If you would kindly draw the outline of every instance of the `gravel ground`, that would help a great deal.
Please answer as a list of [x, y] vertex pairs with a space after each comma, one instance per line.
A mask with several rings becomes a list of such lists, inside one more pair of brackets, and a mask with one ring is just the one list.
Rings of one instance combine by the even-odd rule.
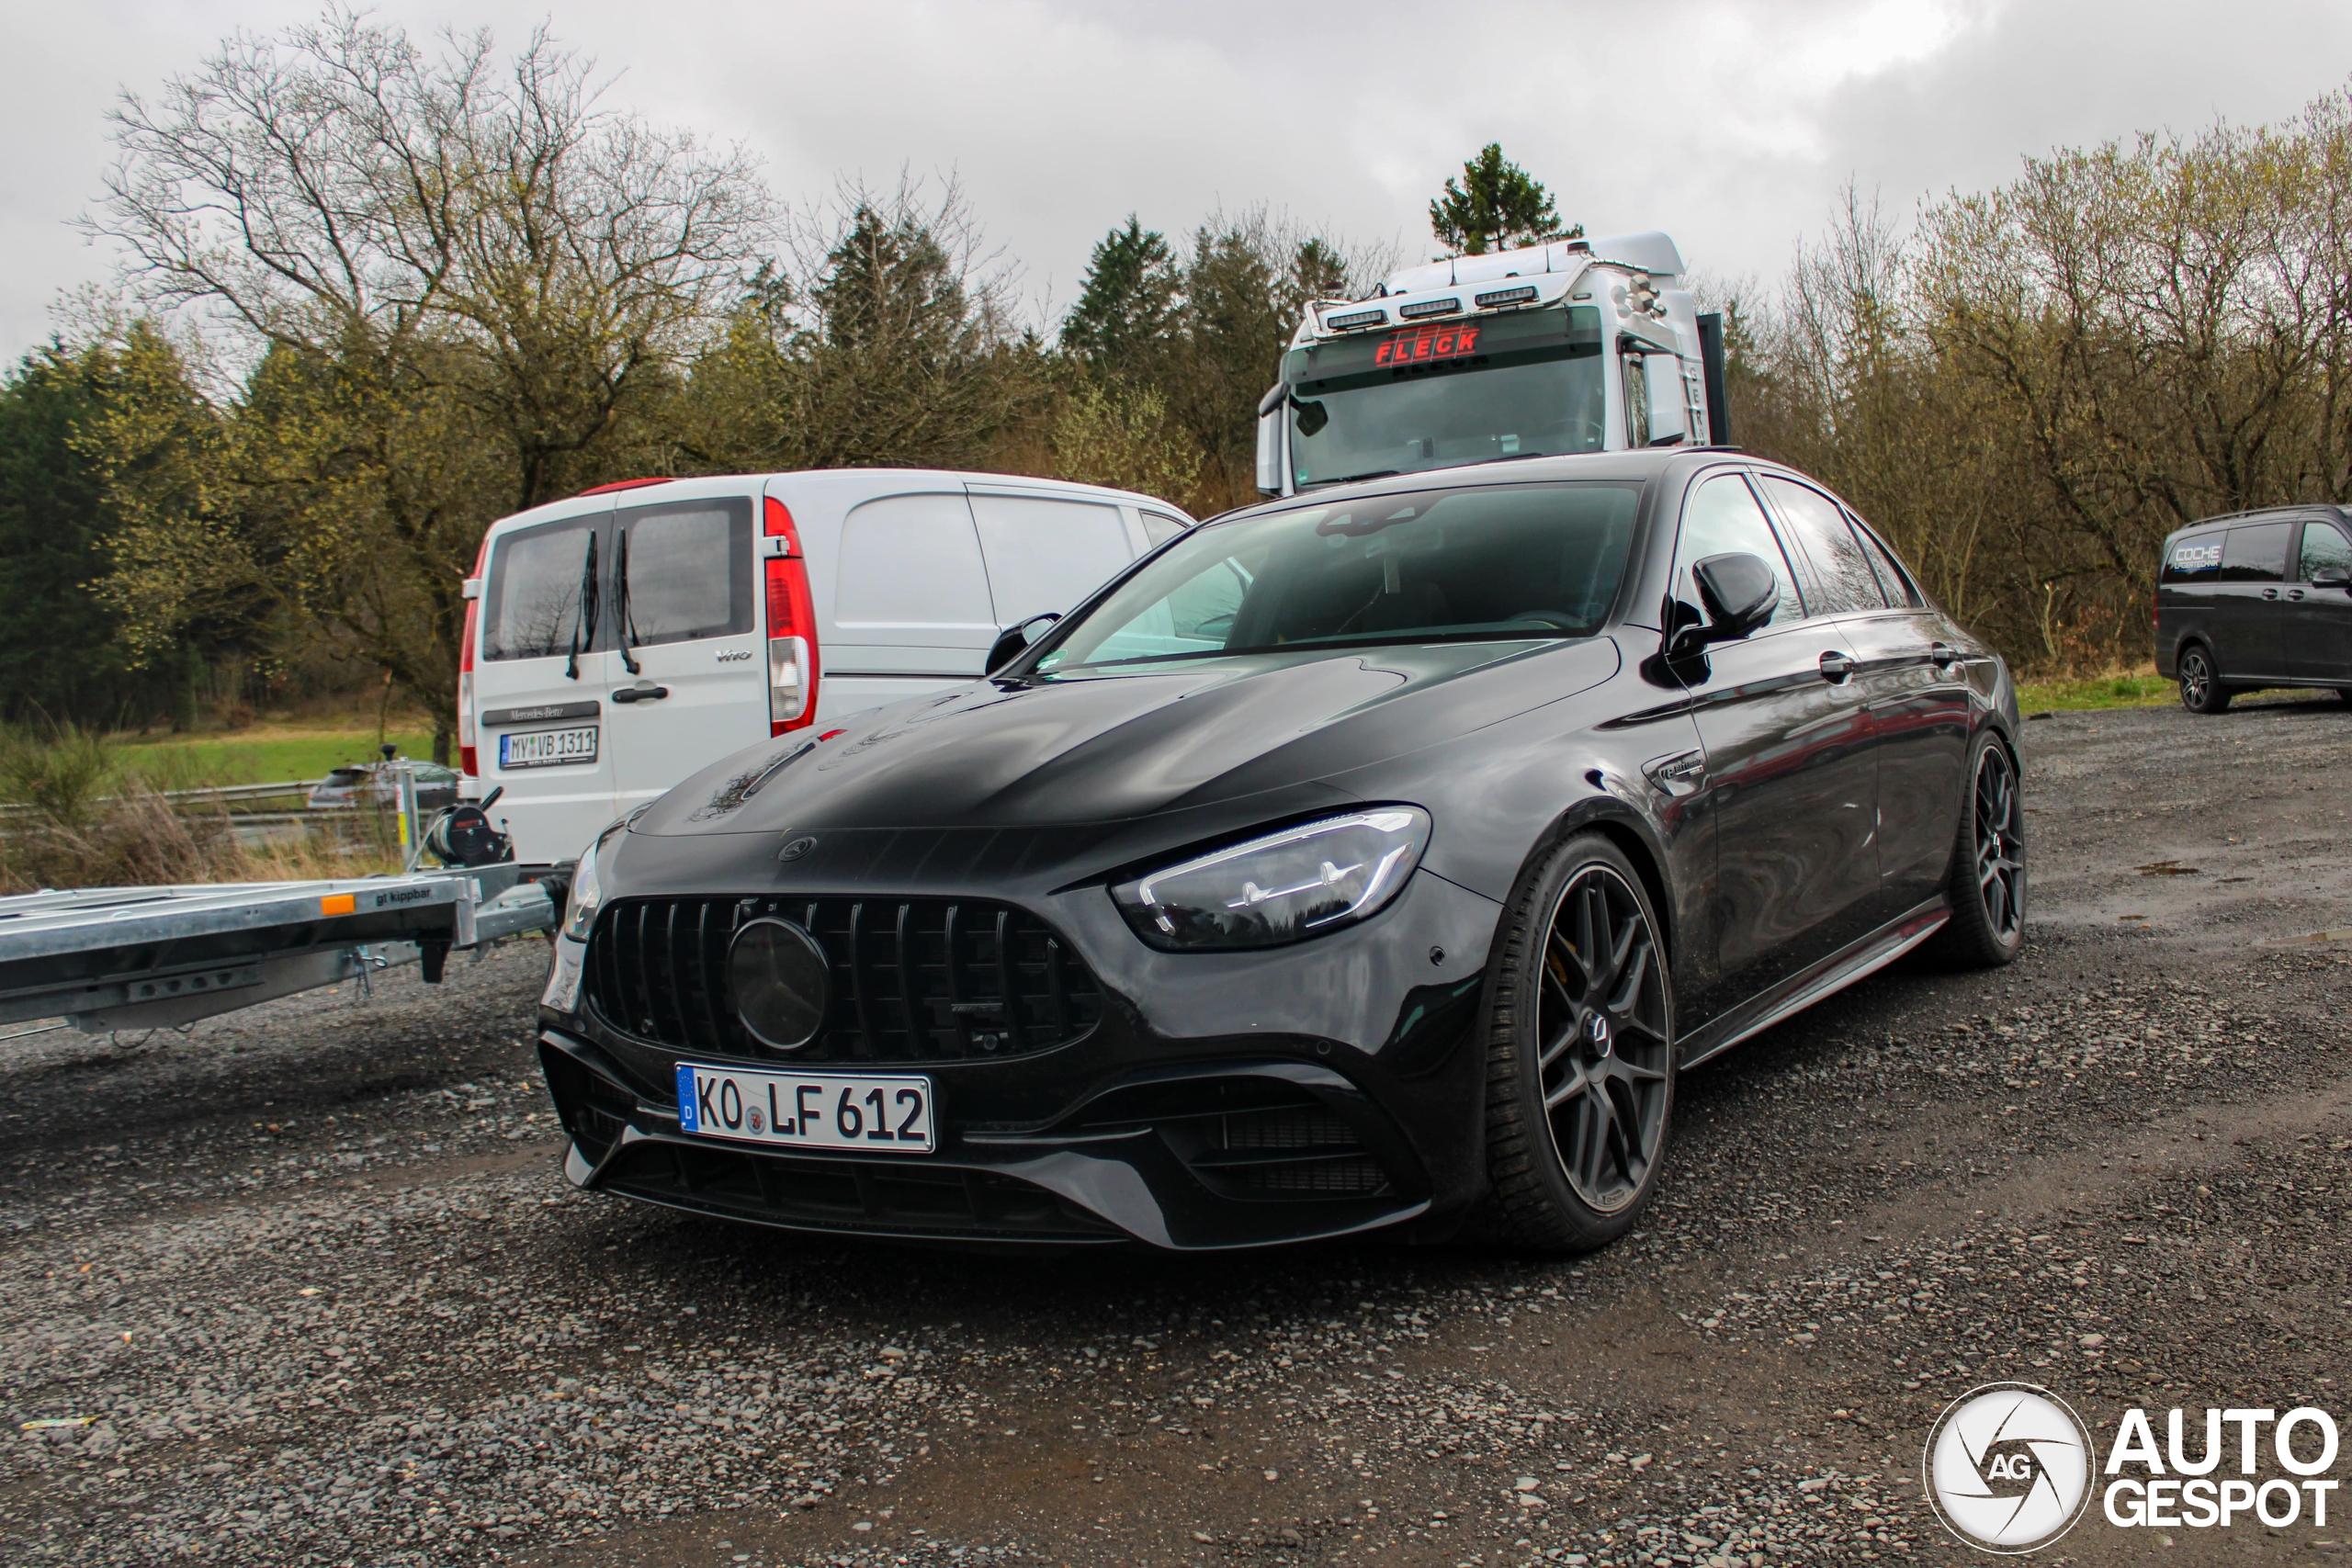
[[[50, 1034], [0, 1047], [0, 1562], [635, 1564], [1745, 1563], [1962, 1558], [1919, 1498], [1919, 1443], [1941, 1405], [1979, 1381], [2045, 1382], [2103, 1432], [2124, 1405], [2320, 1404], [2344, 1416], [2352, 1163], [2352, 863], [2346, 856], [2352, 712], [2332, 701], [2268, 701], [2201, 721], [2170, 709], [2060, 716], [2028, 727], [2037, 902], [2027, 956], [1990, 976], [1899, 965], [1686, 1079], [1676, 1164], [1643, 1232], [1580, 1261], [1369, 1245], [1204, 1261], [1134, 1257], [1031, 1260], [815, 1244], [571, 1193], [527, 1043], [544, 947], [514, 943], [431, 990], [409, 976], [284, 1001], [143, 1041]], [[2118, 1531], [2093, 1513], [2055, 1555], [2089, 1562], [2324, 1556], [2352, 1529]]]

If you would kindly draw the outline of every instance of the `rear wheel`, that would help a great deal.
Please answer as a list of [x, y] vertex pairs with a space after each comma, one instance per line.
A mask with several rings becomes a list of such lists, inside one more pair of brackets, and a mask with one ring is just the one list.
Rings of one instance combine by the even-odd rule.
[[2020, 794], [2015, 760], [1998, 736], [1989, 731], [1979, 736], [1971, 751], [1970, 785], [1962, 810], [1946, 892], [1952, 914], [1937, 940], [1937, 947], [1947, 959], [1968, 967], [1995, 967], [2011, 962], [2022, 948], [2027, 897], [2027, 870]]
[[1491, 1232], [1510, 1244], [1555, 1251], [1585, 1251], [1613, 1240], [1632, 1225], [1655, 1190], [1669, 1131], [1676, 1075], [1671, 984], [1660, 928], [1638, 874], [1622, 852], [1603, 836], [1587, 833], [1560, 845], [1531, 879], [1513, 913], [1489, 1013], [1487, 1140]]
[[2192, 644], [2181, 650], [2177, 664], [2181, 699], [2185, 707], [2195, 714], [2207, 715], [2222, 712], [2229, 706], [2232, 694], [2222, 683], [2211, 655], [2201, 645]]

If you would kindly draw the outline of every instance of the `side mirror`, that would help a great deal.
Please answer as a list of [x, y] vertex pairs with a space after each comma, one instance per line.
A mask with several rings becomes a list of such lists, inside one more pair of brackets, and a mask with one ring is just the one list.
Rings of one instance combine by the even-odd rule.
[[[992, 675], [1010, 664], [1026, 650], [1043, 630], [1061, 618], [1059, 613], [1043, 613], [1004, 628], [992, 644], [985, 660], [984, 675]], [[1031, 631], [1033, 627], [1038, 628], [1037, 634]]]
[[1761, 558], [1747, 553], [1725, 553], [1701, 558], [1691, 568], [1708, 620], [1706, 625], [1684, 626], [1674, 635], [1668, 658], [1680, 659], [1694, 656], [1709, 644], [1743, 639], [1769, 622], [1780, 601], [1780, 586], [1770, 566]]
[[1256, 436], [1255, 467], [1256, 488], [1262, 497], [1280, 494], [1283, 474], [1282, 445], [1283, 411], [1288, 400], [1287, 383], [1275, 385], [1260, 401]]
[[2352, 568], [2332, 566], [2320, 568], [2312, 573], [2311, 580], [2312, 586], [2315, 588], [2331, 587], [2341, 588], [2352, 592]]

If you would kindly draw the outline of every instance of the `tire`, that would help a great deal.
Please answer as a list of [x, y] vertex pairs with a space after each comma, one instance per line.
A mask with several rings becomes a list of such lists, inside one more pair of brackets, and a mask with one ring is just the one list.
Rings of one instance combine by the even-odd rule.
[[2336, 691], [2336, 694], [2341, 701], [2348, 705], [2352, 705], [2352, 688], [2339, 687]]
[[2180, 650], [2177, 665], [2182, 704], [2188, 711], [2201, 715], [2220, 714], [2229, 707], [2233, 693], [2221, 681], [2218, 670], [2209, 651], [2200, 644], [2191, 643]]
[[1639, 874], [1621, 850], [1600, 834], [1572, 837], [1545, 855], [1527, 879], [1509, 918], [1487, 1012], [1487, 1159], [1489, 1186], [1483, 1232], [1505, 1245], [1549, 1252], [1585, 1252], [1614, 1240], [1633, 1225], [1655, 1192], [1670, 1132], [1677, 1066], [1672, 987], [1661, 927]]
[[1977, 738], [1969, 753], [1968, 782], [1945, 895], [1952, 914], [1933, 942], [1936, 953], [1958, 968], [1990, 968], [2012, 963], [2023, 947], [2029, 879], [2017, 760], [1998, 735], [1987, 730]]

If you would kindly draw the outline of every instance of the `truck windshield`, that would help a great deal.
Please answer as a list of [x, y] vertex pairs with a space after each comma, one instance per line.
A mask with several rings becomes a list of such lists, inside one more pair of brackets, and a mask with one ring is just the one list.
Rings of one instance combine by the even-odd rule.
[[1634, 483], [1580, 482], [1486, 486], [1392, 493], [1332, 506], [1301, 506], [1197, 528], [1158, 555], [1077, 623], [1059, 629], [1035, 668], [1046, 677], [1093, 669], [1224, 656], [1437, 641], [1588, 637], [1602, 625], [1623, 581], [1640, 491]]
[[1518, 457], [1598, 451], [1605, 446], [1605, 400], [1600, 312], [1589, 305], [1536, 310], [1362, 335], [1305, 345], [1286, 356], [1283, 377], [1290, 390], [1290, 457], [1297, 488]]

